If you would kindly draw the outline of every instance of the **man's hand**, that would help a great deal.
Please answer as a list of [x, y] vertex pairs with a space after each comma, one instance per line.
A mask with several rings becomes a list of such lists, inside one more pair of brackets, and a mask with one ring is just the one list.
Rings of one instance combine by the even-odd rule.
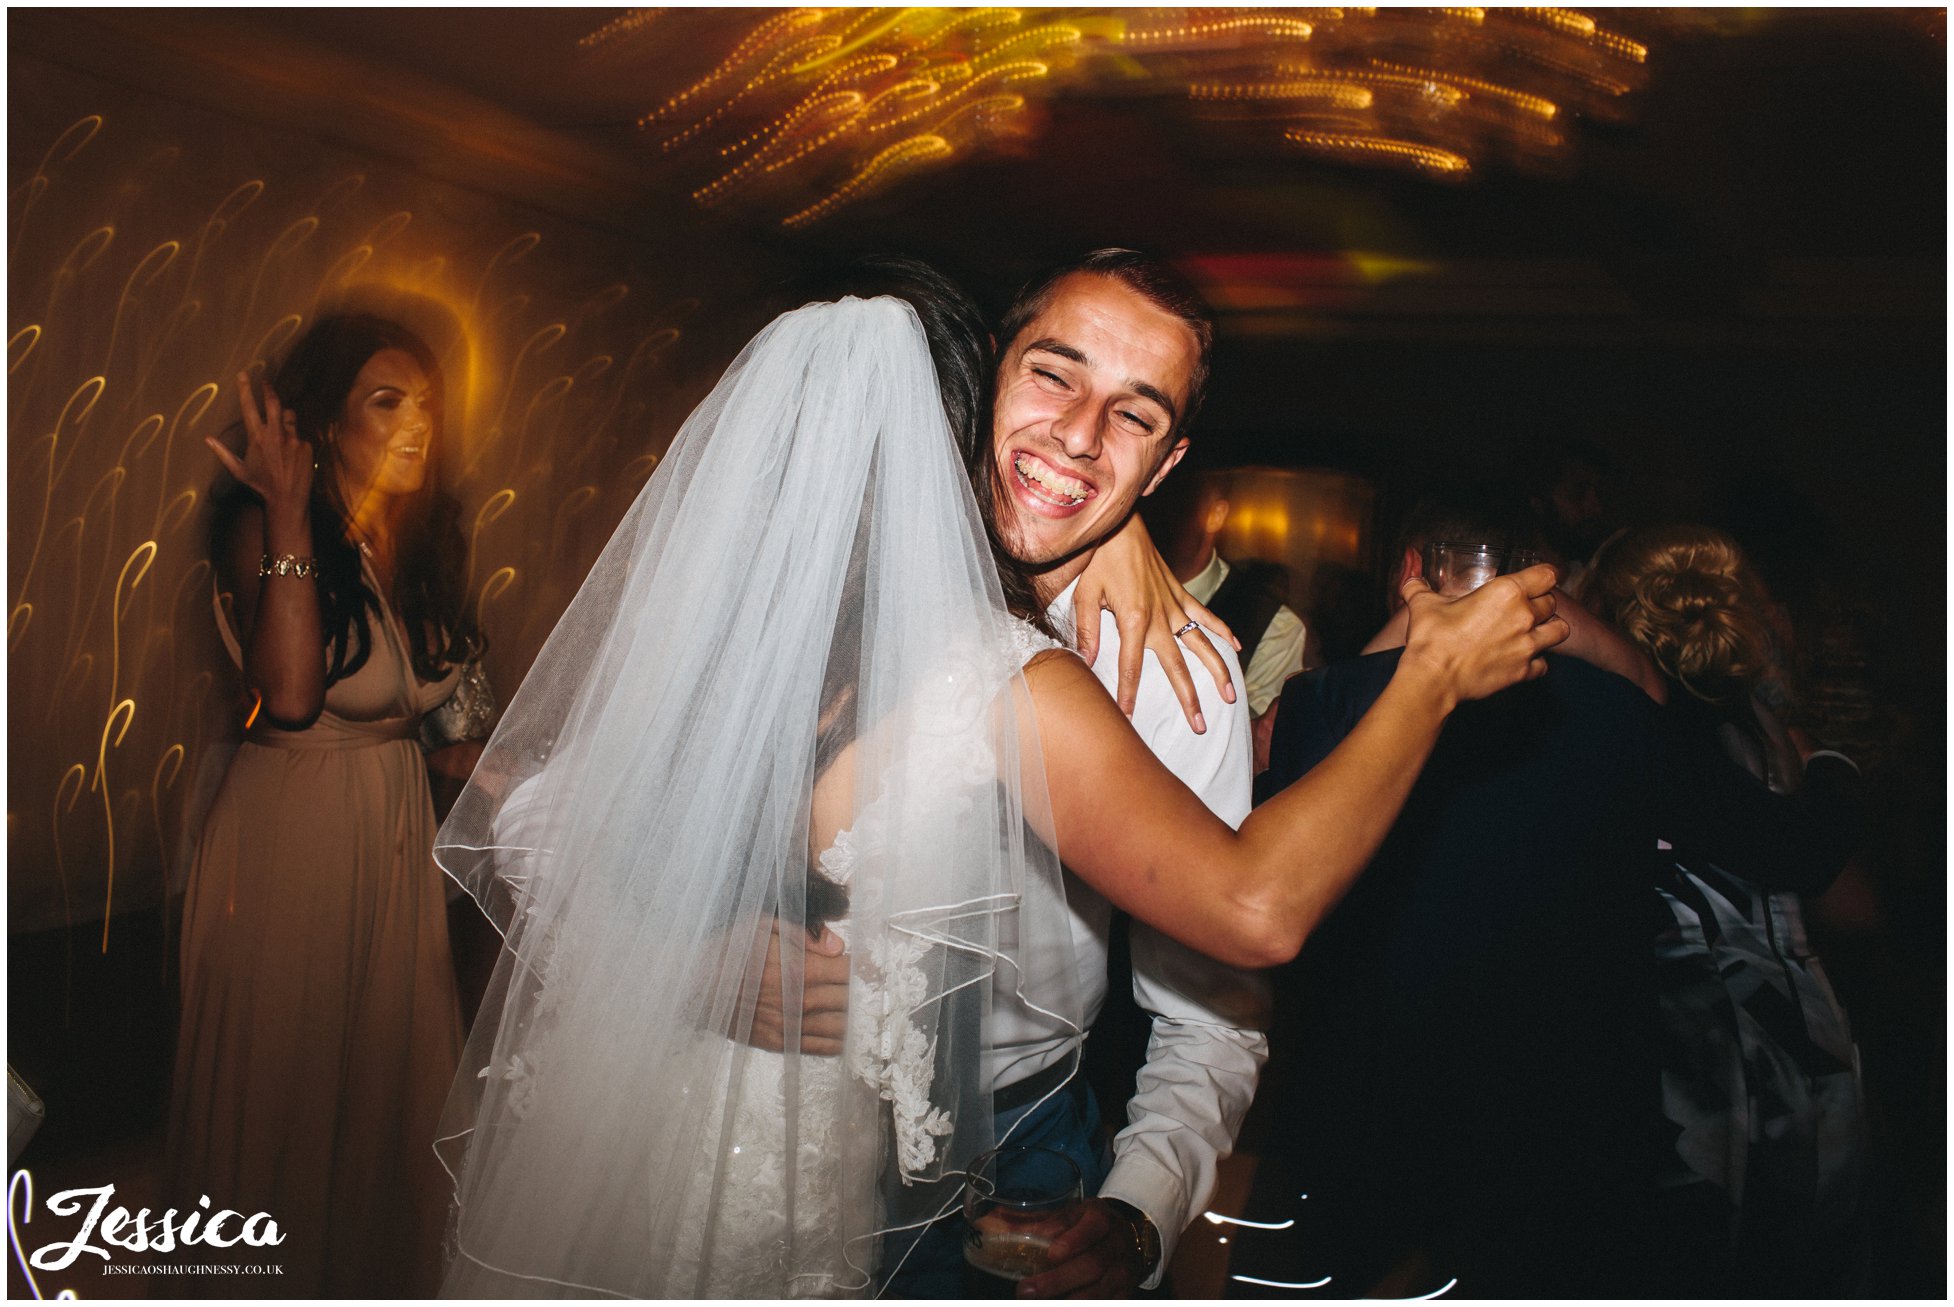
[[783, 993], [782, 948], [787, 948], [800, 957], [804, 966], [799, 1049], [805, 1055], [835, 1056], [843, 1052], [850, 963], [841, 939], [824, 926], [817, 938], [795, 923], [779, 922], [767, 933], [749, 1041], [754, 1047], [773, 1052], [783, 1052], [786, 1026]]
[[1417, 661], [1439, 674], [1450, 700], [1444, 711], [1462, 701], [1485, 698], [1514, 683], [1546, 674], [1545, 652], [1567, 638], [1568, 622], [1555, 614], [1555, 569], [1542, 563], [1513, 574], [1497, 576], [1470, 594], [1451, 600], [1435, 594], [1421, 576], [1407, 577], [1400, 588], [1410, 615], [1403, 666]]
[[1018, 1282], [1018, 1297], [1114, 1298], [1131, 1296], [1145, 1278], [1147, 1268], [1141, 1265], [1131, 1222], [1103, 1199], [1092, 1198], [1084, 1201], [1079, 1219], [1052, 1243], [1047, 1255], [1052, 1268]]

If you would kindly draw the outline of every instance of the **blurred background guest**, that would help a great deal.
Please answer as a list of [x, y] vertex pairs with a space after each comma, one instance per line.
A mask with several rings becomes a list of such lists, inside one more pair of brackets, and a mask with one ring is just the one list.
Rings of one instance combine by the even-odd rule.
[[[211, 532], [218, 628], [257, 705], [203, 827], [184, 904], [181, 964], [182, 1006], [165, 1167], [172, 1200], [185, 1211], [207, 1194], [215, 1205], [271, 1214], [284, 1234], [281, 1277], [226, 1282], [304, 1297], [431, 1292], [449, 1190], [431, 1149], [436, 1119], [458, 1060], [461, 1030], [442, 879], [431, 858], [435, 819], [420, 739], [424, 717], [452, 699], [483, 644], [463, 605], [464, 548], [455, 501], [441, 489], [442, 375], [428, 346], [396, 322], [350, 314], [319, 319], [261, 389], [239, 374], [244, 449], [207, 441], [236, 484], [222, 494]], [[440, 764], [464, 776], [480, 743], [458, 745]]]
[[1239, 641], [1250, 715], [1259, 719], [1278, 695], [1285, 681], [1305, 667], [1309, 632], [1305, 622], [1289, 605], [1290, 580], [1286, 567], [1257, 558], [1225, 559], [1216, 547], [1230, 512], [1225, 472], [1200, 468], [1183, 470], [1184, 481], [1168, 480], [1142, 506], [1142, 515], [1164, 558], [1191, 593], [1231, 627]]
[[[1295, 1217], [1293, 1229], [1235, 1231], [1235, 1292], [1287, 1296], [1315, 1281], [1328, 1296], [1406, 1296], [1456, 1277], [1474, 1296], [1632, 1296], [1648, 1253], [1649, 1133], [1657, 1093], [1652, 1046], [1653, 979], [1642, 878], [1655, 769], [1656, 706], [1635, 682], [1583, 659], [1637, 669], [1621, 641], [1567, 602], [1573, 656], [1550, 655], [1547, 675], [1456, 713], [1371, 869], [1280, 978], [1271, 1067], [1257, 1112], [1268, 1123], [1250, 1209], [1263, 1222]], [[1299, 676], [1279, 700], [1264, 795], [1310, 770], [1349, 732], [1392, 674], [1400, 651], [1391, 646]], [[1526, 535], [1525, 521], [1490, 496], [1456, 493], [1418, 505], [1404, 525], [1389, 593], [1424, 571], [1422, 548], [1433, 540], [1474, 541], [1505, 549]], [[1242, 1287], [1243, 1275], [1281, 1288]]]
[[1677, 526], [1633, 531], [1597, 553], [1585, 590], [1598, 610], [1648, 653], [1674, 686], [1668, 710], [1679, 753], [1711, 769], [1732, 760], [1778, 793], [1799, 795], [1790, 817], [1767, 827], [1740, 875], [1712, 844], [1742, 819], [1728, 807], [1662, 828], [1670, 849], [1658, 862], [1658, 892], [1667, 911], [1660, 937], [1663, 1103], [1671, 1145], [1662, 1177], [1668, 1261], [1680, 1292], [1721, 1296], [1859, 1296], [1866, 1286], [1865, 1125], [1857, 1055], [1846, 1014], [1807, 938], [1800, 896], [1822, 894], [1841, 869], [1862, 831], [1858, 770], [1842, 755], [1800, 744], [1756, 693], [1772, 668], [1768, 598], [1730, 537], [1706, 527]]
[[1606, 493], [1612, 469], [1607, 455], [1592, 443], [1569, 439], [1540, 445], [1515, 466], [1527, 487], [1527, 504], [1547, 559], [1561, 568], [1563, 588], [1573, 588], [1592, 554], [1613, 528]]

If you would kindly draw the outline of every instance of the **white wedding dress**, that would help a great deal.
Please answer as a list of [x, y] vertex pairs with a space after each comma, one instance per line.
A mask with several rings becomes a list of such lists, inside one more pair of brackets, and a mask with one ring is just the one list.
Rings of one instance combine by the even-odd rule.
[[[756, 338], [681, 432], [536, 661], [437, 841], [436, 856], [503, 928], [506, 942], [436, 1145], [456, 1179], [447, 1296], [811, 1297], [872, 1293], [884, 1236], [950, 1211], [962, 1167], [993, 1143], [987, 1063], [993, 1005], [1013, 1003], [1025, 957], [1070, 957], [1057, 856], [1028, 833], [1049, 814], [1022, 665], [1052, 642], [1005, 611], [967, 477], [955, 453], [919, 319], [900, 300], [844, 301], [789, 313]], [[758, 1010], [761, 961], [778, 922], [806, 920], [810, 857], [846, 897], [850, 1007], [840, 1057], [759, 1050], [743, 1039]], [[811, 851], [814, 812], [839, 802], [838, 835]], [[788, 967], [780, 1010], [800, 1011], [798, 967]], [[1036, 1010], [1077, 1030], [1076, 1000]]]
[[[823, 1159], [843, 1156], [841, 1095], [848, 1087], [867, 1087], [887, 1103], [894, 1147], [906, 1172], [922, 1173], [934, 1162], [940, 1139], [952, 1129], [944, 1109], [932, 1105], [933, 1049], [928, 1035], [909, 1016], [926, 1001], [928, 980], [921, 962], [931, 945], [920, 939], [897, 937], [859, 961], [850, 981], [849, 1023], [841, 1057], [801, 1059], [797, 1094], [786, 1084], [787, 1057], [748, 1047], [735, 1049], [734, 1073], [711, 1112], [732, 1120], [726, 1137], [701, 1139], [700, 1174], [719, 1174], [726, 1189], [715, 1239], [704, 1215], [714, 1204], [693, 1203], [679, 1236], [681, 1278], [693, 1280], [702, 1298], [768, 1297], [784, 1284], [789, 1298], [851, 1295], [864, 1289], [866, 1256], [845, 1246], [840, 1177]], [[938, 766], [945, 784], [931, 791], [939, 819], [953, 823], [968, 812], [967, 789], [994, 781], [997, 763], [984, 732], [972, 722], [933, 722], [922, 733], [934, 746], [917, 764]], [[887, 849], [888, 817], [880, 796], [819, 857], [820, 873], [833, 884], [852, 890], [863, 865], [876, 868]], [[1012, 622], [1003, 655], [1020, 666], [1038, 653], [1061, 645], [1021, 621]], [[848, 920], [844, 918], [830, 925], [852, 947]], [[791, 1166], [781, 1140], [798, 1139]], [[704, 1044], [723, 1043], [723, 1037], [702, 1035]], [[791, 1113], [797, 1129], [783, 1129]]]

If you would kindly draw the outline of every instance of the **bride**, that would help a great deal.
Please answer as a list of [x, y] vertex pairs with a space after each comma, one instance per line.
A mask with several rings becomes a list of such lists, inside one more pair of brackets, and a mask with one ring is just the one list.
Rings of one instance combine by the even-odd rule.
[[[436, 1145], [456, 1179], [447, 1296], [801, 1297], [871, 1293], [889, 1237], [951, 1211], [963, 1167], [992, 1144], [990, 1032], [999, 1016], [1073, 1035], [1081, 1028], [1058, 857], [1112, 901], [1185, 943], [1245, 966], [1291, 955], [1375, 850], [1411, 782], [1394, 774], [1408, 749], [1419, 762], [1451, 705], [1540, 672], [1539, 652], [1559, 640], [1544, 567], [1455, 603], [1417, 595], [1398, 687], [1325, 765], [1231, 831], [1155, 761], [1082, 662], [1060, 650], [971, 490], [972, 469], [988, 467], [987, 348], [967, 306], [920, 282], [903, 297], [812, 304], [776, 319], [752, 341], [685, 425], [544, 647], [437, 840], [437, 857], [504, 929], [505, 945]], [[784, 948], [785, 992], [758, 984], [771, 936], [781, 921], [831, 928], [849, 942], [848, 1026], [840, 1057], [800, 1056], [798, 955]], [[788, 1052], [760, 1051], [745, 1040], [766, 1005]], [[1041, 742], [1066, 750], [1067, 765], [1047, 775]]]

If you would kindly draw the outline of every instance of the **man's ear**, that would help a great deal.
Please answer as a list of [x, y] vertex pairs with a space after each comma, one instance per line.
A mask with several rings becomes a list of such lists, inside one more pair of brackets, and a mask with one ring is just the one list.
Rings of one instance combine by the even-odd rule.
[[1225, 498], [1217, 498], [1209, 506], [1204, 524], [1204, 533], [1211, 537], [1219, 534], [1224, 526], [1231, 507], [1230, 502]]
[[1160, 465], [1142, 492], [1143, 496], [1152, 494], [1170, 472], [1183, 458], [1188, 448], [1188, 440], [1183, 436], [1163, 458]]
[[1415, 545], [1406, 545], [1390, 578], [1385, 597], [1387, 609], [1394, 617], [1405, 604], [1400, 592], [1404, 581], [1413, 576], [1423, 577], [1422, 549]]

